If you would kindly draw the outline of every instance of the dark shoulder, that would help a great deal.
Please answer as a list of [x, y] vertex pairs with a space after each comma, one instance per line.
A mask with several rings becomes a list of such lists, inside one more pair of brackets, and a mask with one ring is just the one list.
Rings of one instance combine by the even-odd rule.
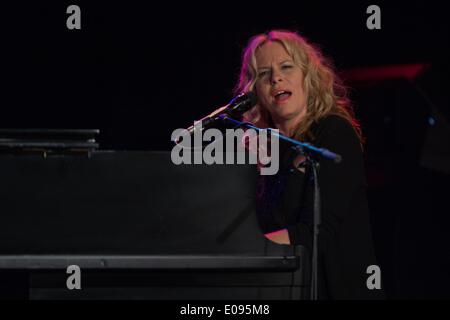
[[319, 147], [324, 147], [337, 152], [358, 154], [362, 152], [360, 139], [351, 122], [339, 115], [327, 115], [316, 122], [311, 129], [313, 136], [314, 144]]
[[323, 117], [318, 120], [315, 124], [316, 128], [321, 130], [333, 128], [338, 129], [336, 128], [345, 129], [350, 129], [354, 130], [352, 125], [348, 120], [341, 116], [333, 114], [331, 114]]
[[353, 139], [359, 140], [358, 136], [352, 124], [348, 120], [341, 116], [333, 114], [324, 116], [324, 117], [315, 122], [312, 128], [312, 131], [316, 139], [317, 140], [321, 140], [324, 138], [332, 137], [337, 138], [345, 138], [355, 140]]

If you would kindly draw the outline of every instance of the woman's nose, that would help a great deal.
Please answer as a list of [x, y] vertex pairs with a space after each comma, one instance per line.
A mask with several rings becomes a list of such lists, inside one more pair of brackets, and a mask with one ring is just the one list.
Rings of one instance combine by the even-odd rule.
[[271, 84], [273, 85], [277, 83], [282, 81], [282, 78], [280, 73], [275, 71], [273, 72], [272, 73], [271, 80]]

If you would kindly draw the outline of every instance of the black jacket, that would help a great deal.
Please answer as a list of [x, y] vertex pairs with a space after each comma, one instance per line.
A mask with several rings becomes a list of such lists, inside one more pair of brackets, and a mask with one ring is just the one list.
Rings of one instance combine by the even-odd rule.
[[[324, 299], [371, 299], [384, 297], [383, 290], [368, 290], [366, 282], [370, 274], [366, 273], [368, 266], [377, 264], [374, 252], [366, 193], [366, 180], [361, 146], [358, 137], [351, 124], [343, 118], [335, 115], [330, 115], [320, 120], [312, 126], [311, 131], [315, 138], [311, 142], [316, 146], [326, 148], [342, 156], [343, 160], [339, 165], [328, 159], [321, 159], [318, 174], [321, 193], [321, 224], [319, 230], [319, 298]], [[314, 183], [313, 185], [311, 166], [306, 167], [305, 174], [293, 168], [292, 161], [296, 154], [287, 143], [280, 141], [280, 170], [275, 176], [259, 176], [257, 210], [262, 229], [265, 233], [285, 228], [288, 229], [291, 244], [304, 246], [312, 252], [313, 233], [312, 232]]]

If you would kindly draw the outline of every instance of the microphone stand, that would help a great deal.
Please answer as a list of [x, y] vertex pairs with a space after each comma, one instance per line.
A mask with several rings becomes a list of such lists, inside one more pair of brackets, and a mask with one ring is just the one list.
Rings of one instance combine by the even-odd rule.
[[320, 189], [318, 176], [319, 162], [312, 157], [312, 154], [318, 154], [326, 158], [331, 159], [336, 163], [339, 163], [343, 160], [341, 156], [324, 148], [318, 148], [308, 143], [302, 142], [292, 139], [272, 130], [271, 128], [265, 129], [258, 128], [247, 122], [243, 122], [230, 118], [226, 113], [218, 116], [223, 122], [227, 121], [236, 125], [236, 127], [245, 127], [256, 130], [258, 132], [266, 130], [272, 135], [286, 141], [292, 145], [292, 148], [305, 157], [307, 162], [311, 165], [313, 174], [314, 186], [314, 202], [313, 207], [314, 211], [313, 218], [313, 247], [311, 269], [311, 276], [310, 299], [313, 300], [318, 300], [318, 249], [319, 227], [321, 223], [321, 210]]

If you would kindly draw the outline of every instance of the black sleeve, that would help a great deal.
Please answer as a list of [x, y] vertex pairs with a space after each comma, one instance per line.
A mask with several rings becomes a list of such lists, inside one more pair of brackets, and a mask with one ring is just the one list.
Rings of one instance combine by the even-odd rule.
[[263, 232], [267, 233], [279, 230], [284, 228], [288, 225], [296, 224], [301, 207], [306, 182], [304, 174], [293, 167], [292, 163], [298, 152], [291, 149], [291, 145], [280, 140], [280, 165], [279, 170], [275, 175], [265, 176], [259, 176], [257, 192], [258, 196], [257, 206], [258, 218]]
[[[321, 249], [326, 250], [330, 241], [333, 241], [338, 233], [341, 224], [346, 218], [348, 214], [355, 189], [359, 187], [364, 182], [364, 169], [362, 151], [358, 137], [351, 124], [346, 120], [338, 116], [330, 116], [321, 120], [317, 127], [315, 145], [319, 147], [326, 148], [341, 155], [343, 159], [341, 163], [337, 164], [328, 159], [320, 159], [320, 167], [318, 173], [319, 182], [321, 194], [321, 227], [320, 231], [322, 242]], [[305, 222], [300, 220], [293, 224], [287, 225], [287, 227], [292, 244], [305, 246], [311, 249], [312, 243], [312, 220]], [[305, 205], [306, 198], [303, 194], [303, 197], [289, 200], [295, 202], [299, 201], [305, 203], [301, 210], [307, 210], [311, 215], [313, 208], [312, 194], [309, 203]], [[303, 180], [308, 180], [308, 177], [312, 174], [309, 167]], [[300, 185], [296, 187], [303, 190], [305, 181]], [[296, 188], [293, 183], [289, 184], [291, 189]], [[289, 190], [285, 190], [287, 195], [293, 192]], [[309, 190], [313, 190], [313, 186], [310, 186]]]

